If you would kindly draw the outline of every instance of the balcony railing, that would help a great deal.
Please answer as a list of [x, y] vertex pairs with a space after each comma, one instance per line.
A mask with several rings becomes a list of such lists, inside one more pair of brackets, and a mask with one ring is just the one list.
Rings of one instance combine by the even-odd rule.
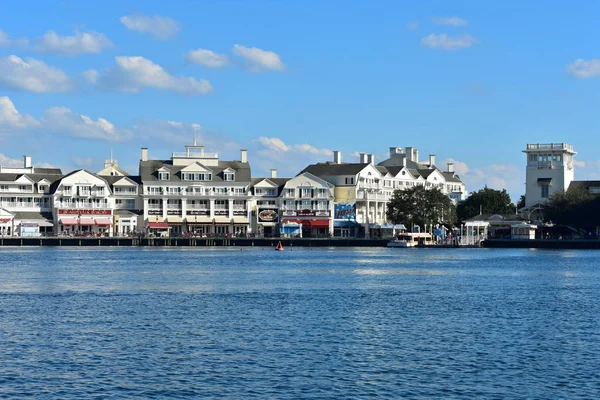
[[113, 207], [106, 204], [83, 204], [63, 203], [57, 202], [56, 204], [55, 202], [55, 207], [61, 208], [78, 209], [109, 209]]

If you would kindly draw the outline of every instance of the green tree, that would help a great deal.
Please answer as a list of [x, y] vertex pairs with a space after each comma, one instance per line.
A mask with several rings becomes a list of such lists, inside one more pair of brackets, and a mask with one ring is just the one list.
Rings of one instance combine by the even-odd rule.
[[517, 209], [521, 209], [521, 208], [525, 207], [526, 203], [526, 200], [525, 195], [521, 195], [521, 196], [517, 203]]
[[486, 187], [476, 192], [472, 192], [467, 199], [459, 203], [457, 207], [457, 215], [459, 220], [462, 221], [471, 218], [480, 214], [515, 214], [515, 206], [512, 202], [510, 196], [506, 190], [507, 189], [497, 190]]
[[401, 190], [395, 190], [392, 198], [388, 203], [386, 212], [388, 221], [397, 224], [404, 223], [408, 228], [413, 225], [423, 226], [426, 224], [441, 224], [452, 225], [456, 220], [456, 212], [455, 207], [449, 197], [441, 192], [438, 188], [428, 189], [419, 185], [413, 187]]
[[559, 191], [552, 195], [548, 200], [544, 206], [543, 215], [545, 221], [551, 221], [555, 223], [583, 228], [593, 225], [597, 225], [599, 221], [597, 195], [591, 194], [586, 188], [576, 188], [565, 192]]

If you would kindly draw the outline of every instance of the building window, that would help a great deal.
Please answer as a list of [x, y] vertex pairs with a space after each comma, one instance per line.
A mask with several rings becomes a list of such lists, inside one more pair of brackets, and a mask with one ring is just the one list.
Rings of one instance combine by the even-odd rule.
[[285, 197], [289, 197], [291, 198], [295, 197], [295, 189], [286, 189], [285, 192]]
[[9, 189], [8, 190], [8, 185], [0, 185], [0, 191], [8, 191]]
[[541, 188], [541, 197], [544, 198], [548, 198], [549, 192], [549, 186], [547, 185], [542, 185]]
[[301, 191], [301, 197], [304, 198], [311, 198], [312, 196], [312, 188], [302, 188]]
[[354, 183], [354, 177], [348, 177], [346, 178], [345, 179], [345, 184], [349, 185], [353, 185]]
[[149, 187], [148, 190], [150, 195], [157, 195], [161, 194], [162, 188], [160, 187]]
[[158, 174], [159, 180], [169, 180], [170, 178], [170, 174], [171, 173], [167, 172], [160, 171]]
[[235, 175], [234, 173], [224, 173], [224, 181], [234, 181]]

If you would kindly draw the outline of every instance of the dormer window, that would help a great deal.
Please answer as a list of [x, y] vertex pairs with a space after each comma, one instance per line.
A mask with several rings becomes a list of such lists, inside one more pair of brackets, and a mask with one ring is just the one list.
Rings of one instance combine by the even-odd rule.
[[158, 174], [159, 180], [169, 180], [170, 178], [170, 173], [165, 171], [159, 171]]
[[63, 193], [67, 195], [70, 195], [72, 192], [72, 186], [64, 186], [63, 189]]
[[232, 172], [225, 172], [223, 175], [224, 182], [225, 181], [234, 181], [235, 179], [235, 174]]

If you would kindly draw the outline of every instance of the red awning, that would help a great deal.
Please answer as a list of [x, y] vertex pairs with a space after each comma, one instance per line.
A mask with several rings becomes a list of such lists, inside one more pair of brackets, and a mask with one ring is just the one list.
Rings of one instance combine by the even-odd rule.
[[149, 222], [148, 224], [148, 228], [169, 228], [169, 224], [166, 222]]
[[101, 226], [109, 226], [112, 224], [110, 219], [106, 218], [99, 218], [95, 220], [96, 225]]
[[328, 228], [329, 226], [329, 220], [312, 220], [310, 221], [305, 221], [310, 223], [308, 225], [313, 228]]
[[60, 218], [60, 222], [61, 224], [66, 226], [71, 225], [77, 225], [78, 223], [77, 219], [75, 218]]

